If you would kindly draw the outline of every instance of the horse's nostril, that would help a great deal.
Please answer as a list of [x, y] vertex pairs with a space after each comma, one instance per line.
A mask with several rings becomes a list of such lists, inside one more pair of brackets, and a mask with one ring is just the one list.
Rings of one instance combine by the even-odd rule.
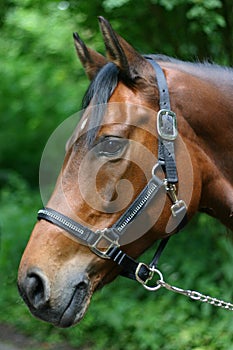
[[37, 309], [44, 307], [47, 302], [49, 299], [50, 290], [48, 281], [46, 277], [41, 271], [35, 270], [31, 270], [27, 275], [25, 281], [24, 289], [24, 293], [25, 297], [31, 306]]
[[41, 299], [42, 301], [44, 297], [44, 287], [41, 278], [33, 274], [33, 275], [27, 277], [27, 288], [26, 286], [27, 291], [27, 295], [29, 299], [32, 303], [35, 306], [41, 303]]

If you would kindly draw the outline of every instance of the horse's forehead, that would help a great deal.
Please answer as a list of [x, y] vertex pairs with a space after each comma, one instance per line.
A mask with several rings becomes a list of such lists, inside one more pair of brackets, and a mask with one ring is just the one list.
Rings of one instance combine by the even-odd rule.
[[109, 102], [114, 102], [135, 103], [139, 104], [141, 102], [143, 105], [143, 100], [138, 91], [137, 89], [133, 90], [128, 87], [121, 82], [119, 82], [110, 99]]
[[115, 123], [123, 124], [127, 124], [135, 126], [141, 126], [142, 122], [144, 125], [145, 119], [150, 120], [155, 112], [149, 105], [146, 100], [140, 92], [136, 90], [134, 91], [127, 87], [123, 83], [119, 82], [117, 87], [109, 100], [106, 112], [103, 119], [104, 123], [102, 124], [117, 124]]

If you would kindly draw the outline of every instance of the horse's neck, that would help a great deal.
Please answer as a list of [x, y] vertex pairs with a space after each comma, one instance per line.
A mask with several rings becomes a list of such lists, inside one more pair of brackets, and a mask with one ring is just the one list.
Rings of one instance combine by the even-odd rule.
[[[220, 105], [223, 104], [217, 110], [210, 109], [210, 113], [208, 115], [209, 122], [203, 126], [205, 130], [203, 134], [196, 131], [201, 148], [205, 154], [206, 158], [206, 163], [203, 164], [203, 187], [201, 203], [202, 207], [207, 208], [207, 213], [210, 208], [213, 212], [211, 214], [221, 220], [226, 225], [233, 230], [233, 147], [233, 106], [229, 106], [227, 101], [222, 98]], [[202, 117], [203, 119], [208, 117], [203, 114]]]
[[[189, 109], [190, 124], [194, 131], [197, 138], [197, 143], [209, 158], [212, 163], [219, 171], [224, 178], [233, 186], [233, 175], [232, 177], [233, 169], [233, 105], [228, 98], [229, 94], [229, 89], [226, 95], [219, 86], [201, 83], [196, 95], [194, 93], [194, 98], [197, 102], [193, 106], [193, 111]], [[233, 95], [233, 86], [232, 89], [232, 97]]]
[[[220, 220], [233, 231], [233, 132], [233, 104], [228, 97], [233, 96], [233, 86], [225, 87], [226, 91], [216, 84], [205, 81], [193, 76], [189, 76], [185, 74], [185, 78], [175, 98], [183, 118], [183, 130], [181, 124], [181, 131], [188, 142], [192, 145], [191, 147], [195, 149], [194, 156], [198, 158], [197, 167], [200, 167], [202, 182], [202, 191], [200, 203], [200, 209], [208, 212]], [[229, 90], [232, 89], [232, 95]]]

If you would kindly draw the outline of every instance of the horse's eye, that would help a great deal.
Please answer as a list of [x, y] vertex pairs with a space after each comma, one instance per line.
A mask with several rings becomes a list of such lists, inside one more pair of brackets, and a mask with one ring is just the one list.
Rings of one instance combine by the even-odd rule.
[[97, 151], [98, 155], [109, 157], [119, 156], [123, 151], [124, 150], [128, 140], [116, 137], [105, 137], [102, 141], [98, 143], [97, 147]]

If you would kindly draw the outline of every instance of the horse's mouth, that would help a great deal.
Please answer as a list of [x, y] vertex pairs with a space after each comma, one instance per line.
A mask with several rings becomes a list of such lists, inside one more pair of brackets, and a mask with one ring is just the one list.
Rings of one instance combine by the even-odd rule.
[[63, 328], [66, 328], [71, 326], [79, 322], [83, 317], [86, 311], [90, 301], [91, 294], [89, 291], [88, 285], [85, 283], [79, 283], [81, 284], [77, 285], [72, 295], [70, 300], [62, 314], [56, 326]]

